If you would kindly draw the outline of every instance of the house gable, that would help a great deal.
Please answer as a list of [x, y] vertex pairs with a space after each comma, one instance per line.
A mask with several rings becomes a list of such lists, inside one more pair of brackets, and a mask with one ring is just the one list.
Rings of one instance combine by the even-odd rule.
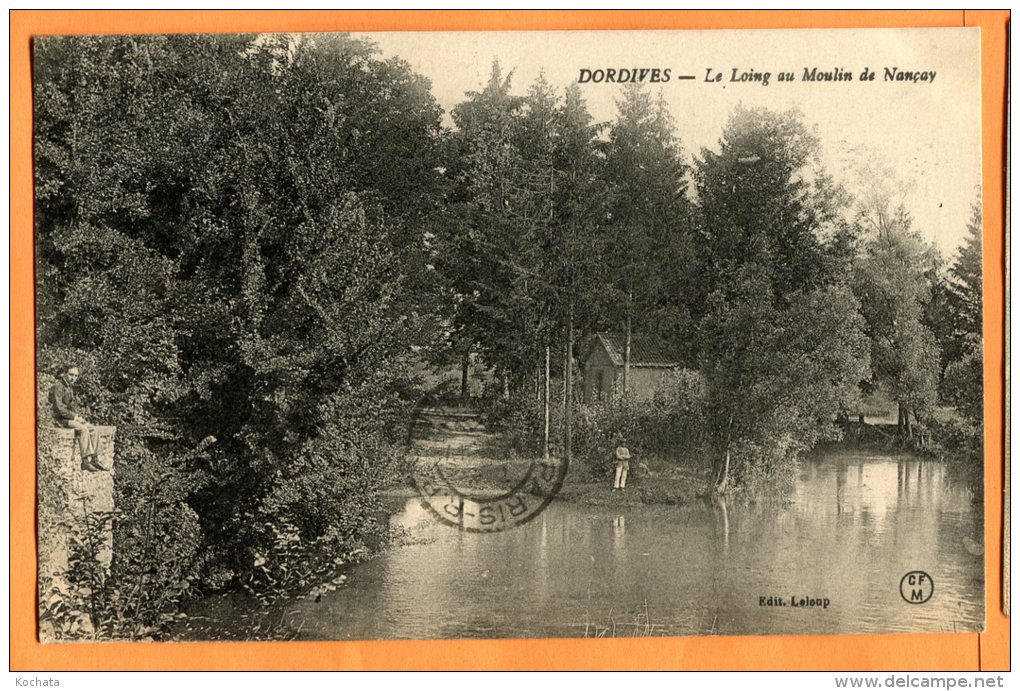
[[[664, 369], [673, 369], [680, 366], [680, 359], [666, 343], [652, 335], [644, 334], [631, 334], [630, 367], [648, 367]], [[599, 360], [599, 366], [613, 366], [619, 368], [624, 367], [625, 335], [618, 332], [600, 332], [595, 334], [589, 354], [585, 360], [586, 366], [590, 359], [596, 357], [601, 352], [607, 360]]]
[[604, 344], [601, 340], [596, 339], [594, 344], [584, 361], [585, 368], [600, 367], [615, 367], [622, 366], [622, 360], [618, 363], [614, 361]]
[[[584, 380], [583, 384], [584, 400], [589, 402], [615, 395], [621, 383], [624, 365], [625, 339], [621, 333], [596, 333], [583, 360]], [[649, 399], [667, 373], [681, 366], [679, 358], [673, 355], [665, 344], [653, 336], [633, 333], [631, 341], [631, 367], [628, 389], [638, 399]]]

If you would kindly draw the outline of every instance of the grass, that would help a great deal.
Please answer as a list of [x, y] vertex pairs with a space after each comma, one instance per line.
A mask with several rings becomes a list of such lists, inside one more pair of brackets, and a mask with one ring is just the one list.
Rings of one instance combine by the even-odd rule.
[[635, 613], [628, 614], [623, 618], [618, 620], [614, 613], [614, 608], [610, 608], [603, 623], [592, 619], [588, 608], [585, 613], [584, 638], [593, 638], [638, 637], [649, 637], [654, 636], [658, 625], [651, 623], [647, 600], [644, 600], [643, 609]]

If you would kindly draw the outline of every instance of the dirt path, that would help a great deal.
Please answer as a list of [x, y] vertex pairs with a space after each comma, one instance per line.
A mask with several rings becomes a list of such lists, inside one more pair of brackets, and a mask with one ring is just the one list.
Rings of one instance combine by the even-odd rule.
[[415, 457], [418, 467], [425, 471], [437, 469], [446, 479], [460, 487], [507, 489], [522, 476], [528, 465], [526, 460], [514, 458], [500, 435], [487, 432], [478, 413], [469, 409], [442, 407], [429, 407], [419, 412], [412, 435], [411, 452]]
[[[419, 473], [426, 476], [434, 475], [463, 492], [509, 491], [526, 476], [531, 460], [517, 457], [511, 453], [501, 435], [487, 432], [477, 411], [452, 407], [433, 407], [420, 410], [412, 434], [411, 451]], [[561, 499], [592, 504], [633, 505], [644, 503], [686, 503], [705, 493], [709, 482], [710, 468], [684, 472], [674, 469], [667, 475], [656, 473], [653, 478], [635, 465], [626, 492], [613, 493], [611, 467], [607, 462], [604, 478], [580, 478], [568, 473], [567, 480], [557, 496]]]

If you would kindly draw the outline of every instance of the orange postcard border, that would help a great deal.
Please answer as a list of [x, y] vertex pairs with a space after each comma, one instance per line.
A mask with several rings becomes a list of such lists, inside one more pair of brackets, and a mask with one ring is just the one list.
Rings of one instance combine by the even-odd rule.
[[[1004, 217], [1007, 10], [971, 11], [182, 11], [10, 11], [11, 164], [10, 191], [10, 380], [11, 384], [10, 453], [10, 669], [20, 671], [99, 670], [582, 669], [790, 670], [1009, 670], [1009, 619], [1002, 614], [1003, 429], [1004, 379]], [[35, 479], [32, 121], [30, 37], [42, 34], [420, 30], [527, 30], [925, 27], [978, 26], [982, 28], [983, 172], [986, 445], [991, 466], [986, 475], [986, 631], [981, 634], [906, 634], [890, 635], [710, 637], [648, 639], [316, 642], [274, 643], [125, 643], [41, 645], [36, 638]]]

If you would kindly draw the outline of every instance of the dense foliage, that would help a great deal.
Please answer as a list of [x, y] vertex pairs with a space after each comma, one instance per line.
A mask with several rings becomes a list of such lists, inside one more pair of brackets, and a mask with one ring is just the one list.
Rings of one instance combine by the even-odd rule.
[[[614, 122], [595, 124], [576, 85], [559, 93], [541, 77], [520, 96], [497, 63], [484, 87], [453, 108], [449, 130], [426, 81], [398, 59], [381, 60], [370, 44], [343, 36], [38, 38], [35, 46], [38, 357], [41, 400], [62, 365], [77, 364], [89, 419], [118, 426], [116, 557], [100, 589], [88, 588], [98, 623], [128, 621], [125, 629], [94, 627], [104, 637], [158, 632], [189, 595], [228, 585], [263, 597], [311, 583], [378, 533], [374, 495], [399, 469], [410, 413], [422, 396], [423, 362], [482, 362], [495, 376], [490, 418], [522, 453], [542, 453], [544, 423], [596, 474], [619, 434], [642, 456], [713, 466], [717, 489], [788, 478], [799, 454], [840, 435], [866, 394], [881, 391], [898, 405], [903, 438], [918, 424], [944, 431], [943, 441], [979, 458], [982, 404], [980, 212], [976, 205], [967, 241], [949, 270], [887, 190], [845, 190], [826, 173], [817, 135], [799, 113], [737, 107], [715, 146], [688, 157], [666, 104], [638, 85], [622, 90]], [[596, 331], [655, 334], [683, 364], [648, 402], [632, 399], [625, 385], [615, 399], [583, 406], [571, 387], [590, 336]], [[936, 419], [947, 404], [957, 411], [953, 422]]]
[[[35, 47], [39, 369], [54, 373], [67, 362], [79, 365], [89, 418], [118, 426], [118, 554], [113, 573], [126, 582], [144, 576], [151, 592], [238, 583], [264, 590], [282, 581], [265, 575], [269, 567], [285, 572], [295, 558], [294, 541], [305, 546], [301, 558], [331, 559], [357, 548], [373, 526], [373, 491], [391, 466], [414, 395], [408, 362], [438, 339], [436, 291], [427, 279], [422, 235], [441, 198], [436, 165], [440, 112], [424, 81], [399, 61], [380, 61], [368, 45], [347, 38], [233, 37], [40, 38]], [[184, 574], [164, 572], [178, 555], [187, 567]]]
[[984, 396], [984, 370], [982, 316], [982, 230], [980, 204], [974, 203], [964, 242], [950, 272], [948, 310], [953, 328], [944, 348], [952, 357], [946, 367], [942, 384], [942, 398], [957, 411], [960, 420], [951, 426], [947, 447], [964, 452], [978, 469], [982, 468]]

